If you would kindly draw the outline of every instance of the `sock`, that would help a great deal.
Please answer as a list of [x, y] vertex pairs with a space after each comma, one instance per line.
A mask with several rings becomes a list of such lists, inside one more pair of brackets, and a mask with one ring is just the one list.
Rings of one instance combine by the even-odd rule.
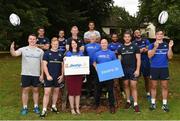
[[24, 105], [23, 108], [26, 109], [27, 109], [27, 105]]
[[45, 108], [43, 108], [43, 111], [47, 111], [47, 109]]
[[152, 104], [155, 104], [155, 99], [152, 98], [151, 101]]
[[127, 102], [130, 103], [131, 102], [130, 99], [127, 99]]
[[167, 105], [167, 99], [163, 99], [163, 105]]
[[150, 92], [147, 92], [147, 96], [150, 96]]
[[54, 104], [53, 103], [52, 108], [56, 108], [56, 105]]
[[39, 106], [38, 105], [38, 104], [34, 104], [34, 108]]
[[137, 102], [134, 102], [134, 106], [138, 105]]

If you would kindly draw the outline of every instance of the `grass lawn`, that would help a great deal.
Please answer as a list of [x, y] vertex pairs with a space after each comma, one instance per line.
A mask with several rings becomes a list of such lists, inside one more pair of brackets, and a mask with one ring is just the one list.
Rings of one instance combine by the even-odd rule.
[[[95, 112], [82, 113], [82, 115], [78, 116], [73, 116], [68, 112], [60, 112], [60, 114], [55, 114], [49, 113], [46, 119], [49, 120], [61, 120], [66, 119], [70, 120], [74, 119], [79, 120], [92, 120], [90, 119], [99, 120], [127, 120], [125, 119], [132, 120], [148, 119], [153, 120], [153, 119], [162, 120], [180, 120], [180, 57], [179, 55], [175, 55], [174, 59], [170, 62], [170, 71], [171, 79], [169, 85], [170, 89], [169, 94], [169, 98], [170, 112], [166, 113], [161, 110], [161, 94], [159, 89], [158, 91], [158, 95], [157, 110], [152, 112], [148, 109], [149, 105], [147, 101], [146, 101], [144, 89], [144, 83], [142, 79], [139, 80], [138, 88], [139, 98], [139, 102], [141, 110], [141, 113], [139, 114], [134, 113], [132, 109], [128, 110], [124, 110], [123, 107], [117, 110], [116, 114], [110, 114], [109, 112], [105, 112], [100, 114], [96, 114]], [[19, 120], [41, 120], [38, 115], [34, 114], [32, 111], [32, 98], [30, 98], [29, 112], [27, 116], [21, 116], [20, 113], [21, 106], [20, 81], [20, 72], [21, 62], [20, 58], [15, 58], [7, 56], [6, 55], [2, 57], [0, 53], [0, 120], [10, 120], [14, 119]], [[42, 95], [44, 93], [41, 93], [41, 97]]]

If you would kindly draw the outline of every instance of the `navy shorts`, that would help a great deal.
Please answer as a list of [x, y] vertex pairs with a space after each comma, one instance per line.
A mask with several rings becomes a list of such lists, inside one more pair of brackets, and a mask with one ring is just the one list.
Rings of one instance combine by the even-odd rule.
[[35, 87], [39, 87], [40, 83], [39, 78], [39, 76], [32, 76], [22, 75], [21, 78], [21, 86], [24, 87], [28, 87], [32, 86]]
[[168, 68], [151, 68], [150, 71], [150, 79], [153, 80], [169, 80], [169, 72]]
[[56, 78], [52, 78], [54, 79], [50, 81], [46, 79], [45, 78], [44, 84], [44, 88], [49, 87], [60, 87], [60, 83], [58, 83], [58, 79]]
[[133, 68], [123, 68], [124, 73], [124, 77], [121, 79], [126, 80], [130, 80], [137, 81], [138, 79], [139, 78], [134, 76], [135, 69]]
[[141, 72], [144, 77], [149, 77], [150, 75], [150, 62], [146, 60], [141, 60]]

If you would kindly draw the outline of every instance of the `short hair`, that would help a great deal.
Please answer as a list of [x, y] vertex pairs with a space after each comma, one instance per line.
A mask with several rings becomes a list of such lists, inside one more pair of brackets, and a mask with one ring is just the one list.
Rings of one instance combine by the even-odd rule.
[[78, 27], [75, 25], [71, 27], [71, 30], [74, 28], [78, 30]]
[[56, 42], [57, 41], [58, 43], [58, 38], [57, 37], [53, 37], [51, 40], [51, 44], [52, 42]]
[[164, 35], [165, 33], [165, 31], [163, 29], [159, 28], [156, 29], [156, 33], [157, 33], [161, 31], [162, 31]]
[[45, 28], [41, 26], [42, 27], [38, 27], [37, 31], [38, 30], [42, 29], [45, 30]]
[[111, 34], [111, 38], [113, 35], [117, 35], [118, 37], [118, 34], [114, 32], [114, 33]]
[[130, 31], [125, 31], [127, 32], [124, 32], [123, 36], [128, 35], [130, 35], [132, 38], [132, 36]]
[[64, 29], [60, 29], [59, 32], [61, 31], [65, 32]]
[[37, 38], [36, 34], [28, 34], [30, 35], [28, 37], [32, 36], [36, 38]]
[[93, 21], [89, 21], [88, 24], [92, 23], [95, 24], [95, 22]]

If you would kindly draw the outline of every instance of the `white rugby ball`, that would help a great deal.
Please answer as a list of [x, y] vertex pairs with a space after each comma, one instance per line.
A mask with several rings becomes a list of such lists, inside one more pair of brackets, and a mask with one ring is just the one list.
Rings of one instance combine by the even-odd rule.
[[19, 16], [13, 13], [9, 16], [9, 19], [10, 23], [14, 26], [20, 25], [20, 20]]
[[168, 12], [167, 11], [163, 11], [159, 14], [158, 21], [161, 25], [162, 24], [166, 23], [168, 19]]

